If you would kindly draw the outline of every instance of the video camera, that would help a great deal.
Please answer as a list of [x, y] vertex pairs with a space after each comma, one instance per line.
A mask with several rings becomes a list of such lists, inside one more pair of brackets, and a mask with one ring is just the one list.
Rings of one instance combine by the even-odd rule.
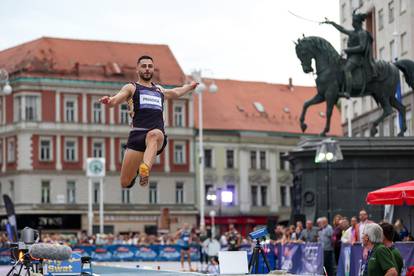
[[264, 227], [250, 233], [249, 232], [249, 236], [251, 239], [255, 239], [258, 240], [264, 238], [265, 238], [266, 235], [268, 235], [268, 231], [266, 227]]

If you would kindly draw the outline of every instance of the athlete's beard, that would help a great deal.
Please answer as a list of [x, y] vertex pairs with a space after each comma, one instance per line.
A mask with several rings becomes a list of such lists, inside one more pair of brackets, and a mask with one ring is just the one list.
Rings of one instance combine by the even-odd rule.
[[144, 80], [145, 81], [150, 81], [152, 79], [153, 75], [152, 73], [149, 73], [149, 77], [147, 77], [146, 78], [145, 73], [141, 73], [140, 76], [140, 78]]

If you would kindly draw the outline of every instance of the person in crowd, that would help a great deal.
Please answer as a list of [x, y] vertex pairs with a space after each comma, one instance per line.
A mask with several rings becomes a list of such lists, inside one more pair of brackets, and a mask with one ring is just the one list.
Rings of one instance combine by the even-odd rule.
[[282, 238], [283, 240], [284, 233], [285, 229], [284, 231], [284, 226], [279, 224], [279, 226], [278, 224], [274, 230], [275, 234], [275, 241], [277, 242], [281, 242]]
[[211, 231], [208, 231], [207, 236], [208, 238], [203, 242], [202, 246], [206, 255], [207, 263], [208, 263], [207, 268], [207, 273], [211, 271], [210, 267], [213, 266], [213, 267], [215, 271], [218, 265], [218, 254], [221, 248], [219, 241], [214, 237], [212, 235]]
[[404, 240], [409, 234], [408, 230], [407, 229], [403, 223], [403, 220], [401, 219], [397, 219], [394, 224], [394, 227], [396, 231], [398, 236], [397, 235], [398, 241], [404, 241]]
[[367, 212], [365, 209], [361, 209], [359, 213], [359, 219], [360, 221], [358, 225], [358, 230], [359, 236], [357, 241], [360, 242], [362, 242], [363, 232], [366, 225], [373, 222], [368, 219], [369, 217]]
[[238, 231], [235, 229], [234, 224], [230, 224], [229, 226], [229, 230], [226, 234], [227, 239], [228, 243], [228, 251], [238, 251], [241, 241], [241, 237]]
[[317, 228], [313, 226], [313, 222], [311, 220], [307, 220], [306, 223], [306, 228], [302, 231], [300, 236], [299, 239], [305, 242], [317, 242], [318, 238], [318, 232]]
[[361, 271], [363, 276], [399, 276], [396, 263], [390, 249], [384, 246], [383, 241], [383, 230], [378, 224], [374, 223], [369, 223], [365, 225], [362, 235], [362, 243], [364, 247], [368, 252], [367, 260], [362, 267]]
[[401, 275], [402, 269], [404, 265], [403, 259], [399, 250], [395, 247], [393, 242], [394, 238], [396, 232], [394, 228], [390, 223], [384, 222], [380, 224], [380, 225], [383, 231], [383, 242], [384, 246], [390, 249], [395, 261], [397, 265], [397, 270], [399, 275]]
[[334, 251], [335, 263], [338, 264], [341, 246], [341, 239], [343, 231], [343, 229], [341, 223], [343, 219], [342, 215], [336, 214], [333, 220], [333, 228], [332, 243]]
[[300, 239], [301, 234], [303, 230], [303, 225], [302, 221], [297, 221], [296, 224], [296, 226], [293, 233], [292, 234], [292, 240], [297, 241], [301, 240]]
[[324, 264], [326, 271], [328, 275], [334, 275], [333, 256], [333, 249], [332, 242], [331, 238], [333, 234], [333, 230], [331, 225], [329, 225], [328, 220], [326, 217], [322, 217], [319, 221], [320, 223], [320, 227], [318, 235], [319, 235], [319, 240], [322, 244], [324, 255]]

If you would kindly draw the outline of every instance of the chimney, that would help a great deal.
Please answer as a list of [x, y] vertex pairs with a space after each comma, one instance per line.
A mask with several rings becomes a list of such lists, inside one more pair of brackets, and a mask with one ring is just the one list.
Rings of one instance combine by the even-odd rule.
[[289, 80], [288, 87], [290, 91], [293, 91], [293, 81], [292, 77], [289, 77]]

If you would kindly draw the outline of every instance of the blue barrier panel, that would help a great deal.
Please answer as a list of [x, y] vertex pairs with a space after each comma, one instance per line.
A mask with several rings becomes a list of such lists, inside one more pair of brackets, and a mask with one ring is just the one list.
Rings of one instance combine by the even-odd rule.
[[81, 257], [80, 255], [76, 253], [72, 253], [72, 255], [70, 259], [66, 261], [61, 261], [45, 260], [43, 263], [43, 272], [45, 276], [71, 275], [79, 275], [81, 272]]
[[308, 242], [310, 243], [300, 244], [301, 250], [301, 267], [298, 274], [308, 274], [319, 275], [323, 274], [323, 249], [321, 243], [314, 243]]
[[6, 248], [0, 248], [0, 265], [10, 265], [11, 261], [11, 256], [10, 249]]
[[109, 262], [113, 260], [113, 256], [112, 252], [107, 249], [107, 246], [96, 246], [95, 250], [92, 251], [91, 256], [91, 257], [93, 261], [102, 262]]
[[137, 260], [136, 257], [137, 247], [132, 245], [111, 245], [106, 248], [111, 252], [113, 252], [112, 255], [112, 260], [115, 261], [121, 261], [119, 262], [126, 261], [133, 261]]
[[135, 254], [135, 260], [140, 261], [153, 261], [157, 260], [157, 256], [159, 255], [160, 250], [160, 246], [152, 245], [150, 246], [141, 246], [137, 247], [137, 250]]
[[160, 246], [159, 253], [157, 260], [162, 261], [179, 261], [180, 259], [180, 254], [181, 246], [177, 245], [162, 245], [164, 246]]
[[[338, 265], [337, 276], [358, 276], [361, 269], [362, 265], [366, 260], [364, 260], [363, 252], [363, 248], [361, 244], [357, 244], [351, 245], [347, 244], [343, 244], [341, 248], [341, 252], [339, 261]], [[406, 271], [409, 266], [414, 264], [414, 242], [398, 242], [394, 245], [400, 252], [403, 258], [404, 262], [404, 266], [403, 270], [402, 275], [405, 275], [404, 271]]]

